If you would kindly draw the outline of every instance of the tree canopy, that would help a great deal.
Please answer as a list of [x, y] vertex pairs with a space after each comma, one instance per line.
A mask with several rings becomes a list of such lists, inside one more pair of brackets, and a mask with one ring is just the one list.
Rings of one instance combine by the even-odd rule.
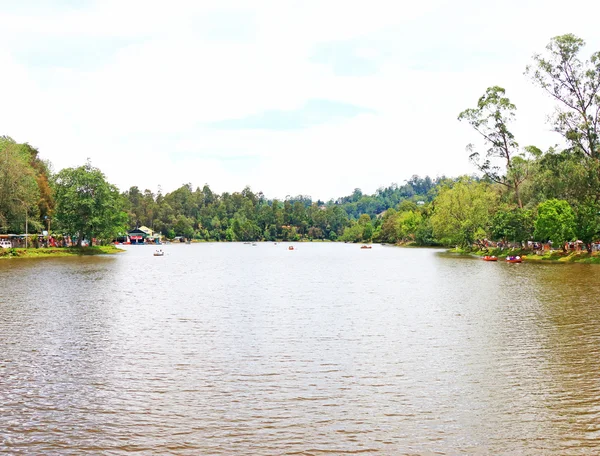
[[0, 144], [0, 230], [5, 232], [10, 231], [18, 231], [23, 232], [26, 219], [30, 220], [33, 230], [41, 227], [40, 218], [51, 213], [53, 201], [48, 184], [48, 170], [45, 164], [39, 159], [37, 150], [26, 144], [19, 144], [9, 137], [1, 136]]
[[77, 239], [78, 246], [81, 246], [84, 239], [90, 240], [96, 237], [102, 237], [111, 239], [121, 232], [126, 231], [126, 216], [122, 209], [121, 197], [116, 187], [106, 181], [103, 173], [88, 161], [85, 165], [75, 168], [66, 168], [62, 170], [55, 176], [54, 187], [56, 202], [55, 218], [65, 234]]
[[551, 241], [556, 244], [562, 244], [567, 241], [573, 241], [575, 236], [575, 216], [568, 202], [563, 200], [551, 199], [539, 204], [538, 209], [538, 216], [535, 222], [535, 236], [539, 239]]
[[[475, 147], [471, 143], [467, 147], [471, 154], [469, 158], [484, 175], [492, 181], [507, 187], [513, 191], [519, 207], [523, 207], [519, 191], [519, 187], [527, 176], [527, 168], [523, 160], [519, 160], [519, 146], [509, 128], [509, 124], [514, 120], [516, 107], [505, 95], [505, 89], [498, 86], [488, 88], [483, 96], [478, 100], [477, 107], [468, 109], [460, 113], [458, 119], [462, 121], [467, 121], [483, 138], [488, 147], [485, 158], [481, 158], [479, 152], [474, 151]], [[492, 160], [502, 159], [505, 170], [503, 171], [499, 165]]]
[[586, 45], [584, 40], [572, 34], [567, 34], [554, 37], [546, 47], [546, 54], [534, 54], [533, 59], [534, 63], [526, 68], [526, 72], [531, 78], [533, 82], [558, 102], [556, 109], [551, 121], [555, 130], [562, 135], [574, 149], [580, 151], [588, 157], [596, 160], [600, 159], [600, 144], [599, 140], [600, 116], [600, 51], [594, 52], [589, 59], [582, 61], [579, 55], [581, 50]]
[[488, 183], [475, 181], [468, 178], [463, 178], [454, 185], [443, 187], [435, 201], [435, 208], [431, 220], [434, 236], [446, 244], [453, 244], [463, 246], [470, 246], [477, 238], [485, 238], [490, 231], [493, 210], [496, 206], [498, 196]]

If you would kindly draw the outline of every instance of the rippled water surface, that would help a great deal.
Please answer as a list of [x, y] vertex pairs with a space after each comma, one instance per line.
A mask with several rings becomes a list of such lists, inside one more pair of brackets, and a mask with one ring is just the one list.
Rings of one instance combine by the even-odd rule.
[[260, 243], [256, 246], [237, 244], [167, 245], [165, 257], [152, 257], [153, 247], [131, 246], [126, 253], [105, 257], [0, 261], [0, 453], [13, 454], [208, 454], [297, 455], [344, 454], [538, 454], [587, 455], [600, 453], [600, 265], [508, 264], [444, 256], [434, 251], [375, 246], [363, 251], [357, 245], [301, 243], [291, 252], [286, 244]]

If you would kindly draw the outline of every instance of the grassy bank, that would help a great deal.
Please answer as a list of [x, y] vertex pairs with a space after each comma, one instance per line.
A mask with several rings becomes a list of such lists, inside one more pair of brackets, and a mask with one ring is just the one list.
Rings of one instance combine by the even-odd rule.
[[580, 252], [572, 252], [564, 253], [560, 251], [554, 251], [541, 255], [528, 255], [526, 259], [528, 261], [549, 262], [572, 263], [595, 264], [600, 264], [600, 254], [597, 252], [590, 254], [586, 251]]
[[468, 255], [483, 256], [488, 255], [497, 257], [504, 260], [507, 256], [521, 256], [526, 262], [548, 262], [569, 263], [600, 264], [600, 252], [595, 252], [591, 254], [586, 251], [574, 252], [551, 251], [545, 252], [541, 255], [537, 255], [530, 250], [518, 249], [507, 250], [495, 249], [490, 249], [486, 251], [478, 250], [472, 250], [459, 248], [449, 249], [449, 253], [461, 255]]
[[79, 247], [53, 248], [22, 248], [0, 249], [0, 259], [17, 258], [40, 258], [59, 257], [80, 256], [103, 255], [119, 253], [125, 251], [114, 246], [111, 245], [107, 246]]

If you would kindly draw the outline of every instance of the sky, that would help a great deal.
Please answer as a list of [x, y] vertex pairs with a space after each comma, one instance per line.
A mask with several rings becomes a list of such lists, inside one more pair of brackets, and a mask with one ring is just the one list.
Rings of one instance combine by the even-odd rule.
[[535, 145], [543, 150], [562, 142], [546, 121], [555, 104], [523, 74], [534, 53], [543, 52], [551, 37], [572, 32], [587, 41], [583, 58], [600, 49], [600, 2], [581, 0], [576, 9], [561, 0], [448, 1], [260, 0], [245, 1], [63, 0], [0, 1], [0, 133], [38, 148], [42, 158], [50, 161], [55, 171], [84, 164], [87, 158], [123, 191], [132, 186], [166, 193], [190, 182], [194, 188], [208, 184], [215, 193], [241, 191], [246, 185], [270, 198], [301, 194], [324, 200], [350, 194], [355, 187], [372, 194], [377, 188], [403, 182], [414, 174], [435, 177], [475, 173], [464, 147], [470, 143], [482, 146], [475, 132], [456, 118], [463, 109], [473, 107], [488, 86], [501, 85], [518, 109], [513, 131], [520, 146]]

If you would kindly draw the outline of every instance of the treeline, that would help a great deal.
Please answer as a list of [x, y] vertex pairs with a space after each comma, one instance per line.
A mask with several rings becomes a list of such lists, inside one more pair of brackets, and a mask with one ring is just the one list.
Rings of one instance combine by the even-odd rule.
[[168, 238], [179, 236], [204, 241], [305, 240], [383, 241], [394, 242], [399, 241], [384, 225], [383, 213], [401, 205], [417, 209], [418, 205], [427, 206], [433, 199], [437, 189], [446, 179], [414, 176], [402, 185], [393, 184], [367, 196], [357, 189], [350, 195], [325, 202], [303, 195], [282, 199], [269, 199], [261, 192], [255, 193], [248, 186], [240, 192], [218, 194], [213, 192], [208, 185], [194, 189], [189, 183], [167, 194], [141, 191], [135, 186], [122, 193], [113, 185], [107, 182], [103, 173], [88, 162], [79, 168], [67, 168], [52, 174], [50, 164], [39, 159], [37, 150], [28, 144], [19, 144], [9, 137], [2, 137], [0, 143], [0, 233], [38, 233], [50, 229], [55, 236], [68, 236], [81, 242], [85, 239], [100, 238], [106, 242], [125, 234], [132, 228], [146, 226]]
[[[136, 187], [130, 188], [123, 196], [130, 226], [146, 226], [160, 232], [168, 238], [178, 236], [209, 241], [295, 240], [312, 239], [367, 241], [377, 238], [382, 226], [381, 214], [390, 208], [396, 207], [400, 202], [412, 202], [413, 206], [431, 201], [434, 190], [441, 180], [414, 176], [402, 186], [395, 185], [377, 190], [374, 195], [365, 195], [357, 188], [351, 195], [326, 202], [312, 200], [311, 196], [301, 195], [282, 200], [268, 199], [260, 192], [255, 194], [248, 186], [240, 192], [215, 194], [208, 185], [195, 189], [189, 184], [165, 195], [156, 195], [148, 190], [142, 192]], [[361, 231], [360, 238], [350, 239], [350, 234], [355, 226], [367, 226], [365, 234]]]
[[[552, 147], [544, 151], [535, 146], [521, 147], [511, 130], [518, 110], [500, 86], [489, 87], [473, 107], [458, 114], [458, 120], [471, 126], [485, 147], [481, 153], [473, 143], [467, 146], [470, 160], [481, 173], [482, 178], [464, 177], [444, 180], [435, 188], [435, 196], [430, 203], [416, 208], [404, 201], [394, 210], [388, 210], [383, 214], [381, 228], [374, 238], [387, 242], [408, 241], [422, 245], [435, 243], [480, 248], [498, 240], [505, 244], [522, 244], [528, 241], [550, 242], [559, 247], [576, 240], [583, 242], [589, 251], [600, 239], [600, 53], [595, 51], [588, 60], [580, 56], [585, 41], [571, 34], [553, 37], [543, 54], [534, 54], [531, 64], [524, 70], [532, 83], [550, 96], [557, 104], [550, 118], [551, 127], [563, 138], [564, 148]], [[357, 224], [346, 231], [342, 238], [353, 240], [370, 233], [368, 219], [361, 217]]]
[[544, 151], [534, 146], [521, 147], [510, 128], [516, 117], [517, 109], [507, 96], [504, 89], [498, 86], [489, 87], [474, 107], [460, 113], [457, 119], [470, 125], [483, 141], [486, 150], [480, 153], [474, 145], [467, 146], [472, 163], [481, 171], [485, 181], [479, 183], [463, 178], [453, 185], [441, 188], [430, 218], [435, 238], [446, 244], [470, 245], [485, 238], [518, 242], [533, 240], [562, 245], [566, 242], [580, 240], [591, 250], [593, 242], [598, 240], [600, 229], [600, 52], [594, 52], [588, 60], [579, 56], [586, 42], [574, 35], [568, 34], [552, 38], [543, 54], [534, 54], [532, 63], [524, 71], [533, 84], [552, 97], [557, 105], [549, 120], [554, 131], [561, 135], [566, 146], [561, 150], [554, 148]]
[[15, 232], [23, 230], [26, 223], [30, 224], [32, 231], [40, 231], [44, 225], [44, 221], [53, 213], [54, 207], [53, 193], [50, 185], [51, 175], [49, 164], [40, 159], [38, 150], [27, 144], [19, 144], [9, 137], [0, 135], [0, 232]]
[[535, 54], [526, 72], [534, 84], [554, 99], [557, 105], [550, 121], [553, 129], [562, 136], [565, 148], [554, 147], [544, 151], [534, 146], [522, 147], [511, 131], [518, 110], [500, 86], [490, 86], [474, 106], [459, 113], [458, 120], [471, 126], [485, 147], [481, 152], [476, 145], [467, 145], [470, 160], [480, 173], [479, 177], [435, 178], [414, 176], [403, 184], [381, 188], [371, 195], [365, 195], [357, 188], [351, 195], [323, 202], [304, 195], [277, 200], [245, 188], [240, 192], [215, 194], [208, 185], [194, 189], [189, 183], [165, 195], [133, 187], [122, 193], [106, 181], [102, 172], [90, 164], [53, 173], [49, 164], [40, 160], [37, 150], [27, 144], [19, 144], [7, 137], [0, 137], [0, 232], [23, 232], [26, 220], [35, 231], [52, 225], [53, 231], [79, 239], [99, 238], [110, 240], [132, 228], [145, 225], [169, 238], [177, 236], [208, 241], [302, 240], [320, 239], [360, 242], [414, 243], [418, 245], [484, 245], [489, 240], [517, 243], [532, 240], [559, 244], [580, 239], [590, 247], [600, 235], [600, 52], [593, 53], [588, 60], [580, 56], [585, 41], [571, 34], [553, 37], [543, 54]]

